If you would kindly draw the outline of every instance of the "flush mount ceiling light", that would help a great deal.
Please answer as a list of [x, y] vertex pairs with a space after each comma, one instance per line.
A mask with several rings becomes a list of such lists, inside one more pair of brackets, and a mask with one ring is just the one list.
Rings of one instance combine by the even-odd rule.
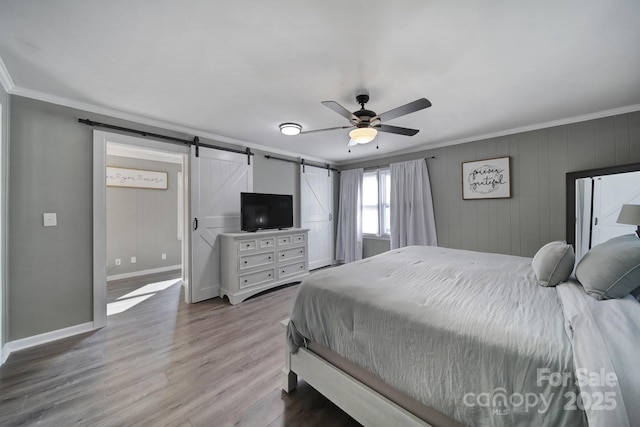
[[282, 134], [287, 135], [298, 135], [301, 131], [301, 127], [299, 124], [293, 123], [284, 123], [279, 125], [279, 127]]
[[377, 130], [373, 128], [365, 127], [360, 128], [356, 128], [349, 132], [349, 135], [353, 143], [360, 144], [365, 144], [370, 142], [374, 140], [377, 134]]

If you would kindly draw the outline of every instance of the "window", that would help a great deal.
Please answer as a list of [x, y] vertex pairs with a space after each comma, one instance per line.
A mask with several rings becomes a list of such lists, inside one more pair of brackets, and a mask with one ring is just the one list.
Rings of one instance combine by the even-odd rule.
[[386, 236], [390, 235], [390, 170], [388, 169], [379, 169], [365, 172], [363, 176], [363, 203], [362, 232], [367, 235]]

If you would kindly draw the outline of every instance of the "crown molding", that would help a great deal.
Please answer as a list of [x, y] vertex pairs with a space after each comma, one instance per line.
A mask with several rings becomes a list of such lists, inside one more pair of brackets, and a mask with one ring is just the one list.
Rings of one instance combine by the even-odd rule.
[[99, 114], [159, 128], [167, 130], [174, 131], [209, 139], [218, 142], [222, 142], [234, 145], [243, 148], [247, 147], [253, 149], [275, 154], [296, 158], [303, 158], [314, 162], [336, 164], [325, 159], [304, 155], [286, 150], [283, 150], [219, 135], [199, 129], [168, 122], [118, 110], [78, 101], [42, 92], [15, 86], [8, 92], [13, 95], [20, 96], [97, 114]]
[[640, 111], [640, 103], [634, 105], [611, 109], [593, 113], [550, 121], [501, 131], [473, 136], [452, 140], [438, 141], [431, 143], [427, 143], [411, 148], [381, 155], [373, 156], [352, 161], [334, 162], [338, 166], [342, 166], [392, 157], [399, 155], [409, 154], [424, 151], [477, 141], [517, 134], [559, 126], [572, 124], [596, 119], [635, 112]]
[[0, 82], [7, 93], [10, 93], [16, 87], [3, 61], [0, 56]]

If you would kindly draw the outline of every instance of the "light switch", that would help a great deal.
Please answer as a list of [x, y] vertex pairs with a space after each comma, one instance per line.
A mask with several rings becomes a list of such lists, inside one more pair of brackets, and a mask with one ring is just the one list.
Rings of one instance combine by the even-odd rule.
[[43, 216], [43, 222], [45, 227], [57, 226], [57, 218], [56, 213], [44, 213]]
[[131, 263], [134, 264], [138, 261], [137, 260], [135, 256], [132, 256], [131, 259]]

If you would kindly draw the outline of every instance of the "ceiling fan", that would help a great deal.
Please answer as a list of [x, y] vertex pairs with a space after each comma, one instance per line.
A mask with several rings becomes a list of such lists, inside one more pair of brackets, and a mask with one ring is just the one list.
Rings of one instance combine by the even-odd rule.
[[378, 131], [408, 136], [412, 136], [418, 133], [419, 130], [382, 124], [383, 122], [412, 113], [432, 106], [431, 102], [425, 98], [421, 98], [417, 100], [385, 112], [381, 114], [377, 114], [373, 111], [365, 109], [365, 105], [369, 100], [369, 95], [365, 93], [356, 95], [356, 102], [361, 105], [361, 109], [353, 112], [351, 112], [335, 101], [322, 101], [322, 104], [347, 119], [351, 124], [348, 126], [342, 126], [299, 132], [304, 134], [341, 129], [356, 128], [349, 132], [351, 139], [348, 145], [349, 147], [358, 144], [365, 144], [371, 142], [376, 136]]

